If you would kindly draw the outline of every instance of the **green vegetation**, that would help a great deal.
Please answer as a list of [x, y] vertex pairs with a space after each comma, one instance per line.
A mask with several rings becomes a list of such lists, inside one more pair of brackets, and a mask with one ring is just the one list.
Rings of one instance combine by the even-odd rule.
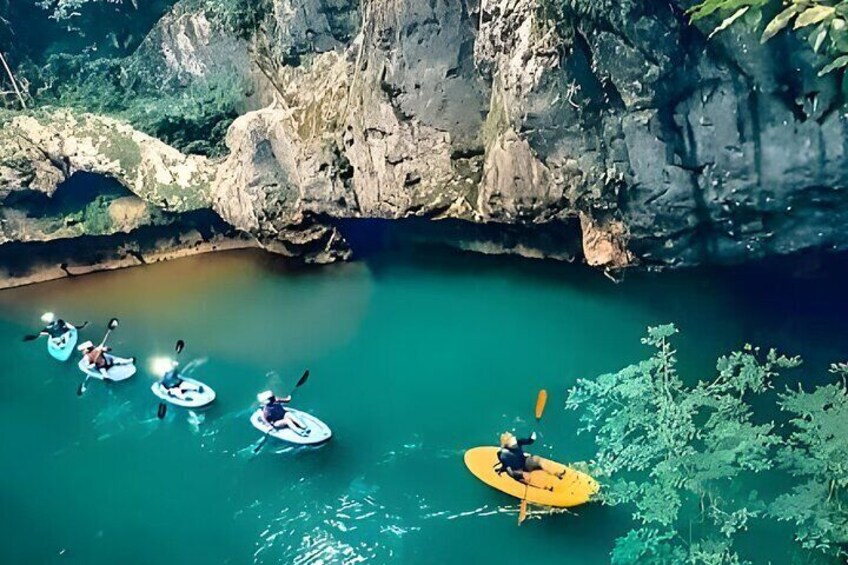
[[[202, 78], [194, 78], [186, 83], [161, 79], [155, 60], [149, 77], [143, 73], [144, 57], [127, 57], [148, 33], [156, 21], [174, 4], [174, 0], [151, 0], [141, 3], [134, 0], [40, 0], [11, 13], [6, 0], [0, 0], [0, 39], [5, 28], [18, 32], [15, 38], [17, 52], [15, 74], [22, 80], [28, 106], [62, 106], [123, 119], [141, 131], [163, 140], [184, 152], [215, 156], [225, 154], [224, 136], [229, 126], [239, 114], [249, 86], [231, 69], [224, 69]], [[266, 2], [210, 0], [194, 0], [197, 9], [207, 9], [210, 16], [234, 25]], [[7, 94], [0, 103], [12, 109], [20, 108], [19, 100]], [[29, 33], [30, 25], [38, 17], [45, 28], [40, 34]], [[0, 77], [0, 85], [9, 81], [4, 77]]]
[[250, 38], [268, 14], [272, 13], [273, 7], [271, 0], [199, 0], [202, 6], [210, 17], [221, 24], [224, 28], [234, 32], [240, 37]]
[[81, 56], [53, 55], [39, 72], [39, 84], [43, 85], [34, 95], [36, 104], [64, 106], [124, 119], [138, 129], [170, 144], [184, 152], [216, 156], [225, 153], [224, 138], [228, 127], [239, 114], [238, 107], [244, 98], [248, 86], [234, 74], [214, 74], [194, 81], [183, 87], [163, 87], [159, 89], [127, 79], [126, 63], [125, 59], [97, 59], [91, 62]]
[[848, 63], [848, 0], [705, 0], [690, 8], [689, 13], [694, 23], [712, 17], [721, 18], [721, 22], [712, 29], [711, 36], [742, 20], [758, 23], [764, 20], [768, 22], [761, 35], [761, 41], [766, 42], [784, 30], [791, 27], [795, 32], [804, 33], [814, 52], [822, 54], [827, 62], [820, 71], [821, 75], [846, 67]]
[[[833, 366], [832, 371], [841, 377], [841, 382], [820, 387], [809, 393], [800, 388], [777, 394], [772, 388], [781, 371], [799, 366], [802, 360], [746, 345], [744, 350], [719, 358], [715, 376], [688, 386], [677, 372], [677, 357], [671, 341], [677, 330], [673, 325], [650, 328], [643, 342], [656, 350], [651, 358], [595, 380], [580, 380], [569, 393], [567, 408], [581, 410], [581, 431], [594, 432], [598, 449], [596, 473], [607, 478], [603, 500], [610, 505], [627, 505], [637, 526], [618, 540], [612, 553], [612, 563], [745, 563], [735, 541], [747, 529], [764, 520], [791, 521], [796, 527], [796, 539], [806, 548], [843, 556], [848, 544], [848, 509], [844, 505], [844, 491], [848, 481], [848, 365]], [[795, 482], [791, 489], [770, 501], [744, 488], [767, 474], [786, 475]], [[783, 430], [760, 412], [765, 404], [788, 415]]]
[[[58, 21], [71, 19], [73, 17], [79, 15], [84, 6], [93, 2], [103, 2], [106, 0], [38, 0], [36, 4], [50, 13], [50, 18]], [[122, 0], [117, 0], [117, 2], [113, 1], [113, 3], [122, 4]], [[131, 0], [134, 5], [135, 0]], [[128, 0], [127, 4], [131, 3]]]
[[771, 507], [772, 515], [781, 520], [794, 522], [797, 527], [797, 539], [806, 548], [844, 554], [848, 544], [848, 498], [845, 491], [848, 486], [848, 385], [848, 364], [836, 364], [831, 367], [831, 372], [840, 378], [840, 382], [820, 387], [809, 393], [802, 390], [789, 390], [779, 398], [780, 409], [791, 415], [791, 423], [794, 429], [780, 453], [780, 463], [800, 482], [790, 492], [779, 497]]

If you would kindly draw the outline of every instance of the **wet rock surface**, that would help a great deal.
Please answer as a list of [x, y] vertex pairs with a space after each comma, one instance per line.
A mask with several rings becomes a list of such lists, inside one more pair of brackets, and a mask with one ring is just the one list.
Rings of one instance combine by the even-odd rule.
[[[185, 155], [99, 116], [69, 117], [60, 110], [35, 129], [32, 117], [15, 116], [0, 136], [6, 157], [0, 162], [0, 196], [22, 188], [49, 192], [74, 169], [110, 174], [148, 204], [174, 210], [209, 208], [272, 251], [322, 262], [350, 257], [349, 248], [336, 224], [342, 219], [457, 219], [461, 225], [515, 226], [505, 247], [489, 229], [466, 238], [455, 230], [457, 246], [511, 250], [530, 256], [571, 258], [576, 244], [588, 264], [613, 270], [636, 265], [655, 268], [738, 262], [810, 249], [842, 250], [848, 246], [846, 131], [841, 90], [833, 77], [817, 77], [818, 61], [788, 36], [762, 47], [745, 28], [731, 29], [711, 41], [685, 19], [686, 0], [575, 0], [551, 6], [538, 0], [481, 0], [417, 2], [409, 0], [312, 0], [296, 3], [274, 0], [251, 37], [239, 37], [213, 25], [208, 14], [180, 5], [160, 23], [132, 58], [134, 68], [163, 69], [154, 79], [188, 85], [223, 68], [237, 68], [253, 86], [244, 114], [231, 125], [226, 140], [229, 154], [217, 160]], [[140, 162], [129, 166], [109, 151], [108, 132], [79, 133], [91, 127], [112, 129], [139, 149]], [[125, 224], [143, 216], [140, 211], [122, 216]]]

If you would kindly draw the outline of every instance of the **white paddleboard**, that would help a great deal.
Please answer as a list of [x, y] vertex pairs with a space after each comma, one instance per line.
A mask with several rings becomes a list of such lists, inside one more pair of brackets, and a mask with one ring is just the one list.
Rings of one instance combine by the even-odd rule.
[[275, 429], [264, 419], [262, 409], [255, 411], [251, 417], [251, 423], [260, 431], [265, 434], [271, 431], [269, 435], [286, 442], [302, 445], [313, 445], [323, 443], [331, 439], [332, 433], [329, 427], [317, 418], [307, 413], [292, 409], [287, 407], [286, 410], [291, 413], [308, 428], [302, 435], [289, 428]]
[[187, 391], [181, 394], [172, 394], [159, 382], [154, 383], [151, 387], [153, 393], [162, 400], [181, 407], [192, 408], [200, 408], [212, 403], [216, 399], [216, 394], [212, 388], [205, 384], [193, 379], [181, 377], [183, 381], [194, 386], [195, 388], [202, 387], [202, 392], [198, 391]]
[[131, 378], [136, 372], [136, 368], [130, 359], [113, 356], [115, 364], [107, 370], [105, 379], [99, 370], [93, 368], [89, 368], [89, 364], [84, 356], [80, 361], [78, 366], [81, 371], [92, 378], [103, 380], [116, 381], [122, 381]]
[[63, 334], [57, 338], [48, 338], [47, 345], [48, 352], [53, 358], [63, 362], [69, 359], [76, 345], [78, 338], [78, 331], [76, 327], [68, 324], [69, 329]]

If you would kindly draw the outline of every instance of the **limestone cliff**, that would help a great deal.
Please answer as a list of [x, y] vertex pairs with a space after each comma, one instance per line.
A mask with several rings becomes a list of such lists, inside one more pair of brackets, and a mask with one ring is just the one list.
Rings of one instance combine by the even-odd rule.
[[[664, 267], [736, 262], [812, 248], [838, 250], [848, 247], [846, 131], [842, 92], [837, 78], [816, 76], [818, 62], [790, 36], [761, 47], [752, 32], [729, 30], [710, 42], [685, 19], [686, 0], [430, 0], [266, 0], [250, 33], [235, 33], [197, 3], [180, 3], [160, 22], [125, 65], [130, 81], [178, 90], [225, 72], [250, 85], [225, 139], [229, 154], [216, 159], [183, 154], [108, 118], [44, 110], [40, 118], [18, 115], [0, 135], [5, 156], [0, 162], [0, 194], [23, 187], [49, 191], [76, 169], [112, 175], [150, 205], [176, 211], [206, 206], [271, 250], [317, 262], [350, 256], [337, 221], [352, 218], [450, 218], [467, 223], [468, 231], [452, 230], [455, 245], [468, 248], [564, 258], [578, 256], [592, 265], [613, 270], [629, 266]], [[476, 225], [486, 225], [484, 244], [466, 241], [480, 238]]]

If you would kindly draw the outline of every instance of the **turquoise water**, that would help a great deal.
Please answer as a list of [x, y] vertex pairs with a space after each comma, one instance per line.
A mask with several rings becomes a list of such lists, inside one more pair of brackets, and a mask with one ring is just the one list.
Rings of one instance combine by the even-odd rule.
[[[808, 362], [797, 378], [824, 374], [827, 363], [848, 357], [840, 276], [800, 279], [747, 270], [635, 276], [616, 286], [597, 273], [579, 267], [509, 259], [414, 251], [377, 256], [366, 262], [296, 272], [282, 269], [274, 259], [251, 252], [220, 254], [0, 292], [0, 340], [6, 361], [0, 398], [0, 449], [3, 455], [0, 495], [0, 563], [331, 563], [336, 562], [485, 563], [521, 552], [562, 563], [606, 562], [613, 540], [629, 526], [627, 510], [592, 506], [516, 526], [516, 505], [507, 497], [478, 483], [464, 468], [461, 455], [467, 447], [493, 443], [503, 429], [538, 430], [542, 439], [534, 451], [566, 462], [591, 458], [591, 437], [574, 435], [575, 415], [561, 409], [566, 390], [576, 379], [614, 370], [647, 354], [638, 341], [647, 325], [675, 321], [683, 332], [679, 344], [683, 371], [707, 378], [717, 355], [751, 341], [805, 355]], [[82, 376], [73, 363], [59, 364], [47, 356], [44, 342], [21, 343], [47, 309], [73, 321], [92, 321], [82, 337], [98, 340], [109, 316], [122, 320], [110, 341], [116, 354], [142, 357], [139, 374], [127, 383], [91, 383], [81, 399], [75, 392]], [[334, 439], [321, 448], [294, 449], [270, 442], [257, 456], [252, 451], [260, 436], [249, 424], [256, 393], [269, 386], [283, 393], [307, 367], [311, 380], [295, 394], [294, 406], [312, 412], [333, 427]], [[184, 360], [201, 360], [193, 375], [216, 388], [219, 399], [211, 409], [195, 414], [173, 407], [158, 421], [146, 359], [169, 354], [176, 338], [187, 342]], [[532, 414], [537, 389], [548, 388], [550, 397], [544, 420], [536, 426]], [[777, 533], [769, 541], [770, 556], [779, 563], [792, 546]]]

